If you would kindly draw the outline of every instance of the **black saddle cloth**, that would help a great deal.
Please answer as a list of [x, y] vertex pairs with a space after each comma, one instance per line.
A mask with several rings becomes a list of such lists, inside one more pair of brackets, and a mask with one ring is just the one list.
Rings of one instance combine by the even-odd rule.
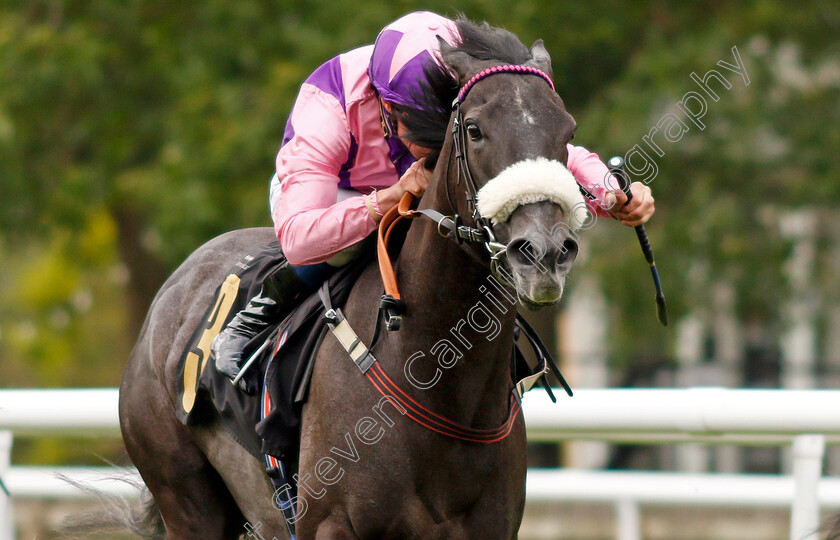
[[[266, 330], [249, 343], [244, 352], [247, 357], [268, 339], [273, 341], [250, 369], [258, 376], [259, 387], [269, 394], [271, 409], [266, 411], [263, 391], [249, 396], [233, 386], [228, 378], [217, 371], [207, 349], [212, 338], [259, 292], [263, 281], [281, 262], [279, 243], [274, 242], [253, 253], [246, 255], [235, 265], [227, 279], [219, 288], [181, 358], [178, 372], [181, 378], [177, 415], [183, 424], [194, 425], [217, 418], [238, 443], [260, 460], [266, 454], [283, 459], [293, 459], [298, 453], [301, 411], [318, 348], [327, 328], [322, 316], [323, 310], [317, 291], [308, 297], [278, 326]], [[341, 268], [329, 278], [333, 305], [342, 306], [356, 280], [369, 261], [363, 258]], [[232, 303], [223, 301], [225, 296], [233, 296], [231, 283], [238, 286]], [[189, 362], [190, 354], [199, 357], [199, 362]], [[274, 354], [280, 342], [283, 346]]]

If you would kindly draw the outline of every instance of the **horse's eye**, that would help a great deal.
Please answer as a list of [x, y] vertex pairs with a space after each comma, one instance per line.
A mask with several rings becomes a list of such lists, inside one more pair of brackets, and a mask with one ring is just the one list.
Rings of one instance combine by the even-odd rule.
[[471, 141], [477, 141], [482, 138], [482, 134], [480, 129], [477, 125], [473, 123], [466, 124], [467, 133]]

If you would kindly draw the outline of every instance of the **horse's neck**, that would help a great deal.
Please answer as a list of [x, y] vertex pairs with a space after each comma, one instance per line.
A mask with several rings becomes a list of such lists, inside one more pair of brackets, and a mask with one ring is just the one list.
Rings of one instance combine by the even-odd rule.
[[[510, 296], [490, 276], [489, 270], [467, 254], [455, 242], [440, 237], [433, 222], [420, 217], [411, 227], [398, 261], [397, 275], [402, 297], [407, 303], [409, 312], [399, 336], [398, 368], [402, 368], [414, 356], [410, 370], [416, 379], [432, 385], [428, 388], [420, 389], [411, 388], [412, 395], [433, 405], [436, 411], [465, 424], [487, 427], [504, 419], [508, 405], [508, 397], [511, 387], [509, 363], [512, 346], [515, 309]], [[424, 205], [449, 212], [445, 191], [432, 185], [423, 198]]]

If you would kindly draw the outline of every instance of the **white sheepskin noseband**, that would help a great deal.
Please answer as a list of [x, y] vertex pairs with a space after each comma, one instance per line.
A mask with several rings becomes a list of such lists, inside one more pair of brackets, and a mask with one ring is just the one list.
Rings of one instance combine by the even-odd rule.
[[576, 181], [571, 172], [559, 161], [546, 159], [541, 157], [517, 162], [504, 169], [500, 174], [486, 183], [477, 194], [477, 208], [481, 216], [492, 220], [493, 224], [504, 223], [518, 206], [531, 203], [549, 201], [560, 205], [569, 220], [568, 225], [573, 231], [577, 229], [587, 220], [588, 212]]

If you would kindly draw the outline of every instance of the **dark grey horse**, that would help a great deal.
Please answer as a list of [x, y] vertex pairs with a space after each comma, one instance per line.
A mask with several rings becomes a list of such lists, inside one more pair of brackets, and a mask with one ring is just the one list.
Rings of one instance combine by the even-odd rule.
[[[302, 539], [438, 538], [443, 539], [516, 538], [525, 502], [526, 444], [522, 415], [515, 416], [508, 437], [489, 445], [450, 438], [414, 422], [361, 375], [337, 340], [328, 335], [317, 358], [302, 419], [297, 536]], [[153, 496], [170, 539], [228, 539], [247, 533], [254, 538], [288, 537], [282, 514], [273, 504], [273, 492], [262, 463], [252, 457], [217, 425], [183, 426], [176, 418], [176, 364], [220, 281], [241, 255], [273, 240], [271, 229], [251, 229], [224, 234], [201, 247], [169, 278], [155, 298], [121, 385], [120, 416], [126, 447]], [[459, 244], [441, 237], [434, 221], [424, 218], [413, 221], [396, 264], [396, 277], [408, 308], [400, 332], [383, 330], [373, 351], [383, 371], [419, 406], [475, 430], [501, 426], [512, 412], [510, 354], [513, 342], [515, 307], [502, 289], [493, 289], [488, 253], [481, 244]], [[563, 168], [575, 123], [546, 79], [531, 73], [502, 72], [477, 82], [463, 101], [459, 117], [469, 170], [477, 188], [505, 177], [505, 186], [478, 194], [488, 199], [504, 197], [507, 187], [542, 181]], [[569, 205], [547, 195], [538, 202], [523, 202], [519, 191], [511, 214], [494, 227], [498, 243], [509, 246], [497, 258], [523, 304], [536, 306], [557, 302], [577, 251], [574, 232], [562, 225], [569, 220]], [[540, 41], [529, 50], [508, 32], [459, 21], [463, 42], [458, 48], [442, 45], [442, 57], [461, 88], [477, 73], [491, 66], [521, 63], [551, 74], [550, 60]], [[467, 225], [474, 224], [466, 180], [460, 178], [451, 134], [448, 130], [433, 178], [419, 206], [462, 216]], [[377, 311], [383, 283], [373, 261], [354, 286], [343, 311], [357, 333], [368, 345], [380, 320]], [[482, 201], [499, 207], [510, 201]]]

